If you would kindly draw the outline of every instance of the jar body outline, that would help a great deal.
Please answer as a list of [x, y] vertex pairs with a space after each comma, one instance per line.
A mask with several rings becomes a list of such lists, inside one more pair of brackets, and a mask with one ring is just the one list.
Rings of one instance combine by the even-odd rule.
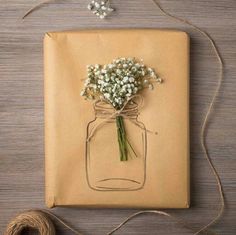
[[[94, 156], [91, 156], [91, 148], [93, 144], [92, 140], [86, 141], [86, 150], [85, 154], [86, 162], [85, 160], [86, 167], [85, 165], [86, 171], [86, 179], [89, 187], [94, 190], [99, 191], [134, 191], [141, 190], [144, 186], [146, 182], [146, 174], [147, 142], [147, 132], [144, 124], [136, 118], [131, 120], [124, 118], [126, 123], [130, 122], [130, 125], [134, 125], [141, 135], [142, 148], [142, 152], [141, 156], [137, 156], [132, 158], [127, 160], [129, 161], [121, 162], [119, 158], [119, 163], [116, 164], [123, 164], [124, 167], [126, 163], [127, 164], [131, 164], [127, 168], [125, 174], [128, 174], [128, 171], [135, 171], [138, 175], [138, 177], [124, 177], [121, 175], [118, 177], [111, 178], [107, 177], [99, 177], [102, 179], [97, 179], [96, 184], [91, 175], [95, 174], [94, 173], [90, 166]], [[96, 118], [88, 123], [86, 136], [89, 137], [92, 129], [96, 126], [96, 122], [101, 118]], [[113, 118], [105, 121], [100, 119], [100, 122], [104, 122], [104, 125], [111, 125], [115, 126], [116, 124]], [[122, 185], [123, 182], [126, 186], [122, 186], [118, 187], [113, 186], [105, 187], [104, 184], [109, 181], [109, 183], [113, 182], [116, 184]], [[107, 170], [107, 174], [112, 173], [112, 169], [107, 169], [108, 167], [104, 169]], [[101, 131], [105, 126], [102, 126], [95, 131], [97, 132]], [[94, 133], [94, 135], [91, 139], [96, 138], [97, 133]], [[115, 139], [117, 146], [118, 144], [117, 139]], [[135, 162], [136, 165], [132, 166], [132, 165]], [[110, 148], [107, 145], [106, 148]], [[117, 168], [114, 165], [113, 168]], [[102, 184], [104, 186], [98, 186]], [[95, 172], [95, 167], [93, 167]], [[137, 136], [134, 137], [137, 139]]]

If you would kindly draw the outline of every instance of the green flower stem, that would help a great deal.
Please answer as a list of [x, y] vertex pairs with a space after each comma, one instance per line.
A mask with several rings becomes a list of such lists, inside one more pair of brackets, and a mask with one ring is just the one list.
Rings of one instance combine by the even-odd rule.
[[120, 160], [123, 161], [128, 161], [128, 144], [126, 134], [124, 123], [124, 121], [122, 116], [117, 116], [116, 119], [117, 131], [118, 139], [120, 154]]

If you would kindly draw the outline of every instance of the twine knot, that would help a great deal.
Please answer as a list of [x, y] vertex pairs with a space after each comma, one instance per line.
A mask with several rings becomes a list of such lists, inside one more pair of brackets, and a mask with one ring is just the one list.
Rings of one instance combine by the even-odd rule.
[[[145, 126], [140, 124], [137, 120], [139, 113], [139, 109], [143, 107], [144, 101], [143, 97], [140, 95], [133, 95], [125, 102], [121, 109], [118, 110], [113, 107], [109, 102], [103, 99], [99, 100], [97, 100], [94, 104], [95, 117], [103, 119], [99, 124], [95, 125], [89, 134], [86, 141], [89, 142], [94, 135], [97, 130], [110, 121], [115, 119], [116, 117], [121, 116], [131, 122], [139, 128], [144, 130], [146, 132], [157, 135], [158, 133], [155, 131], [148, 130]], [[140, 101], [135, 101], [136, 98], [140, 99], [138, 100]]]

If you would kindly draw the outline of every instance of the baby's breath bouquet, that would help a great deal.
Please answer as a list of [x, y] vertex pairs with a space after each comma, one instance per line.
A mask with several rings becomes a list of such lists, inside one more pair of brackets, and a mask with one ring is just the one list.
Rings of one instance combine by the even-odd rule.
[[[87, 65], [87, 76], [83, 90], [81, 91], [81, 95], [87, 99], [94, 100], [104, 100], [110, 104], [119, 114], [119, 110], [125, 109], [125, 106], [130, 102], [132, 102], [132, 98], [138, 94], [141, 91], [147, 88], [152, 90], [154, 87], [154, 82], [161, 83], [162, 79], [158, 77], [154, 69], [148, 67], [143, 64], [143, 62], [138, 60], [134, 58], [119, 58], [113, 60], [111, 64], [101, 65], [98, 64], [94, 65]], [[123, 115], [116, 115], [116, 121], [119, 147], [120, 151], [120, 157], [121, 161], [128, 161], [129, 149], [135, 153], [135, 152], [128, 140], [127, 135], [125, 130], [124, 119]]]

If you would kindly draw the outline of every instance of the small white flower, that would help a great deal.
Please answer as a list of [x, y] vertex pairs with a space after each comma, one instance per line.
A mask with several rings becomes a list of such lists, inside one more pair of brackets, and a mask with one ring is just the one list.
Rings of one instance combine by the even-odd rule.
[[94, 6], [91, 4], [90, 4], [87, 6], [88, 10], [92, 10]]
[[125, 83], [129, 81], [129, 77], [124, 77], [123, 80], [124, 84]]
[[133, 83], [135, 80], [133, 77], [130, 77], [129, 80], [129, 82]]
[[108, 93], [106, 93], [105, 92], [104, 97], [109, 99], [110, 98], [110, 94]]
[[98, 2], [94, 2], [96, 3], [94, 4], [96, 8], [100, 8], [100, 4]]
[[94, 14], [100, 18], [103, 19], [110, 13], [115, 10], [110, 7], [109, 6], [109, 2], [107, 1], [92, 1], [87, 7], [89, 10], [93, 12], [93, 14]]
[[154, 89], [153, 84], [149, 84], [148, 88], [150, 89], [148, 90], [153, 90]]

